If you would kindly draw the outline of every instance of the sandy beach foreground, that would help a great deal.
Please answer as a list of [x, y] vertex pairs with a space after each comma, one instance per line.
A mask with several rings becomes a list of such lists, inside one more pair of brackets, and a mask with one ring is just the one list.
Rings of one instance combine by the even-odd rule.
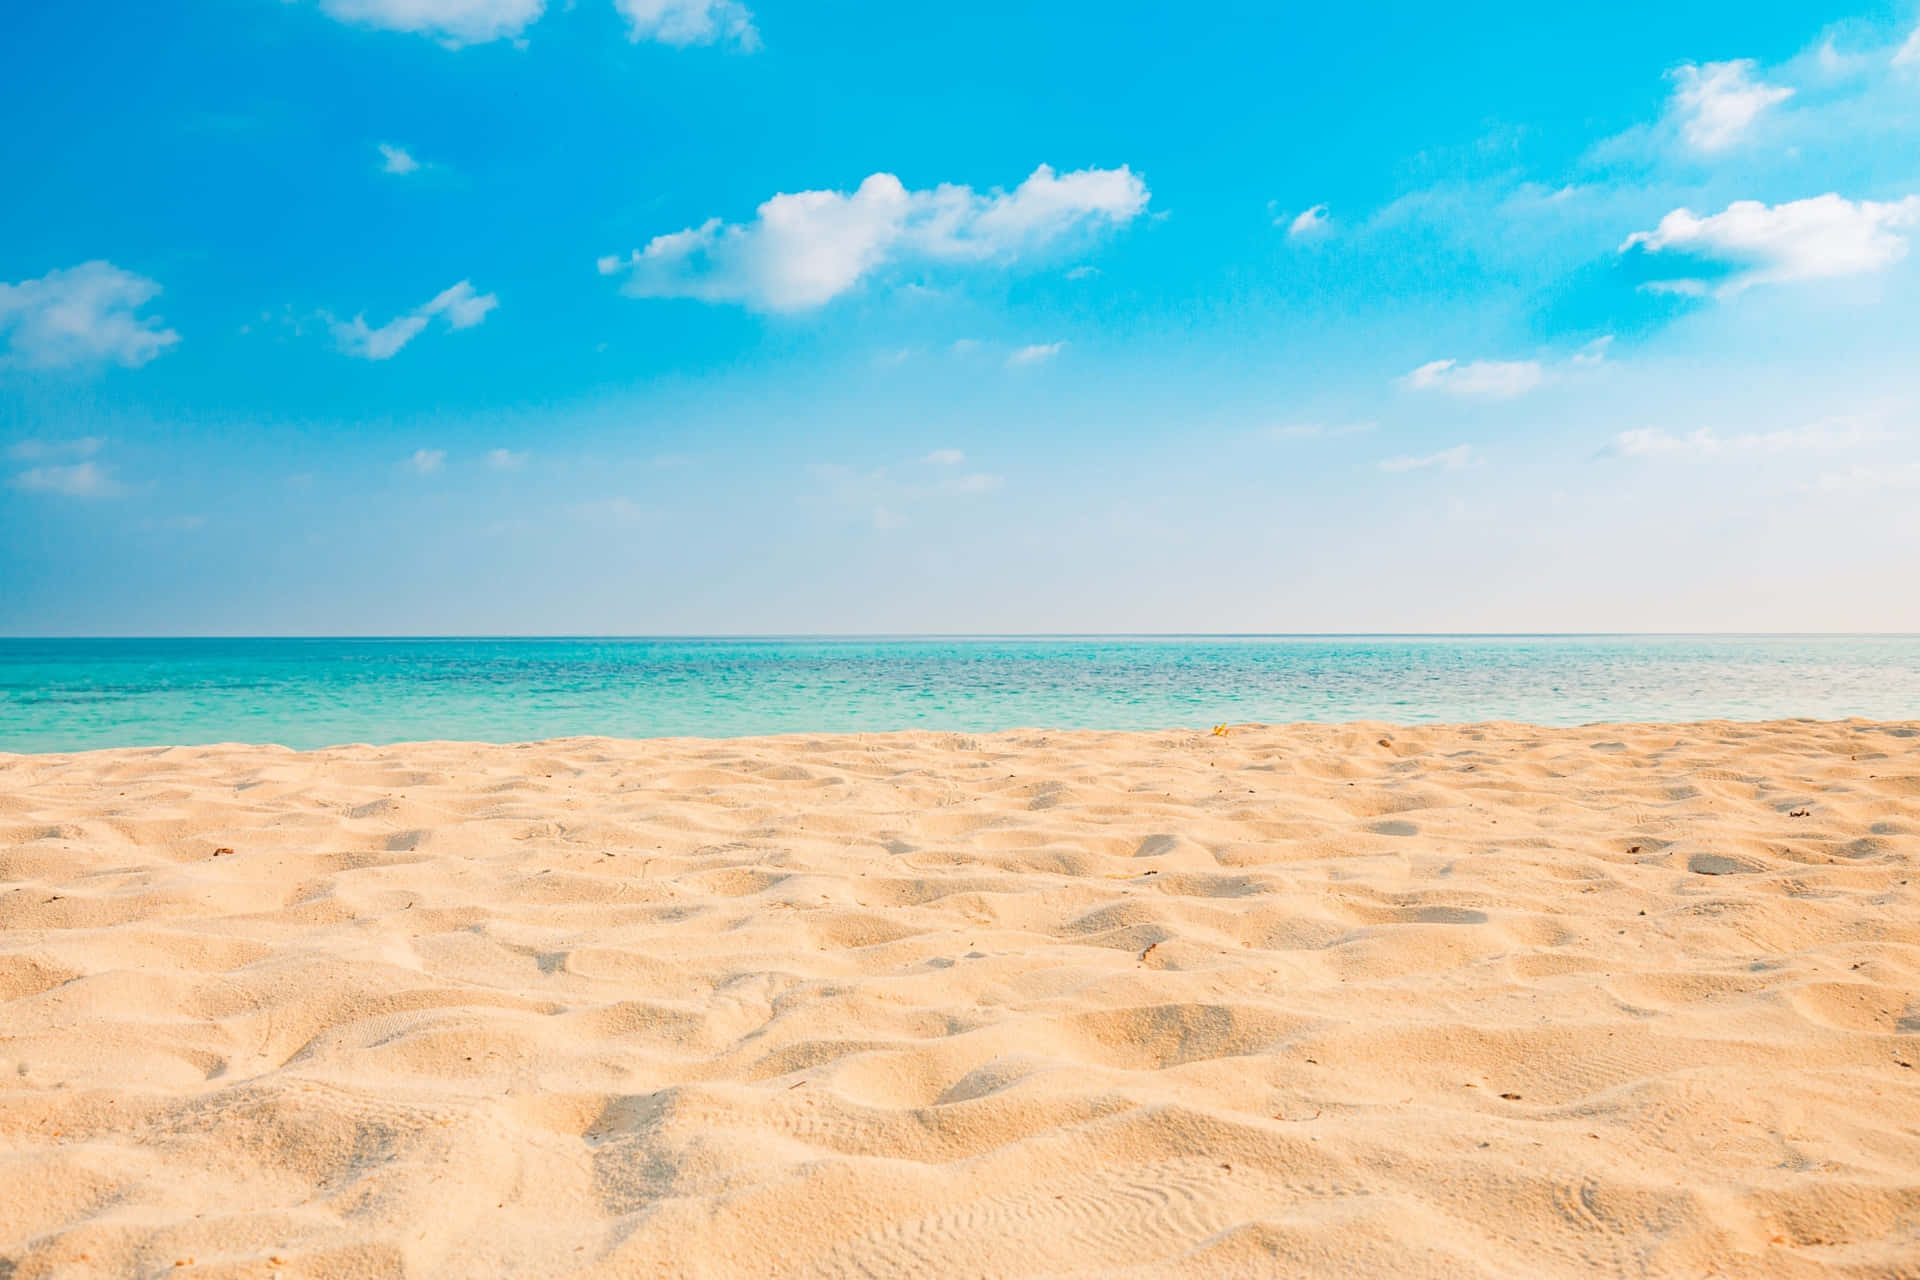
[[919, 734], [749, 740], [138, 750], [0, 760], [0, 1276], [991, 1275], [1920, 1275], [1920, 821], [1920, 726], [1852, 724], [1239, 728], [1232, 732]]

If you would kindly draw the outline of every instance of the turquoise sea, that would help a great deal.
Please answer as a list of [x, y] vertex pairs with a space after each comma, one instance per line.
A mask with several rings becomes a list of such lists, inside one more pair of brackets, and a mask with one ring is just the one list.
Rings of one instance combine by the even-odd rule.
[[1160, 728], [1230, 721], [1465, 721], [1508, 718], [1546, 724], [1722, 718], [1920, 718], [1920, 636], [1338, 637], [832, 638], [828, 639], [335, 639], [0, 640], [0, 751], [25, 752], [238, 741], [306, 747], [440, 738], [515, 741], [572, 735], [717, 737], [796, 732], [865, 732], [917, 728], [983, 731], [1015, 727]]

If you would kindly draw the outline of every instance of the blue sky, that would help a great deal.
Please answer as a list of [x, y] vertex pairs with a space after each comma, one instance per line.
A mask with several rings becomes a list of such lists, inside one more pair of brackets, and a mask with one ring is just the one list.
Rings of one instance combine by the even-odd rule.
[[735, 0], [185, 0], [180, 5], [17, 4], [0, 13], [0, 121], [9, 139], [8, 199], [0, 203], [0, 632], [17, 634], [1653, 630], [1920, 630], [1920, 96], [1920, 7], [1760, 3], [1541, 5], [997, 4], [938, 6]]

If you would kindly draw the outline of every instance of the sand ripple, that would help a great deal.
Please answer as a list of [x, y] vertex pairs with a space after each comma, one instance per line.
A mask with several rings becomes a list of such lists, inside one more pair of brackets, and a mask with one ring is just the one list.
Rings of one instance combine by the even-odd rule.
[[1157, 733], [1037, 733], [344, 748], [308, 754], [241, 746], [0, 759], [0, 1276], [963, 1275], [1920, 1275], [1920, 727], [1853, 722], [1591, 728], [1338, 726]]

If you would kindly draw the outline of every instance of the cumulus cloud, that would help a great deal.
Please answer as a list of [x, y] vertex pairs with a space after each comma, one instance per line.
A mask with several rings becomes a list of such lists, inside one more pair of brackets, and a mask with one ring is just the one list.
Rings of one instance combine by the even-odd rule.
[[1305, 210], [1292, 218], [1288, 224], [1288, 237], [1293, 240], [1306, 240], [1316, 238], [1324, 234], [1329, 229], [1330, 219], [1327, 205], [1319, 204]]
[[136, 368], [151, 361], [180, 340], [180, 335], [156, 319], [138, 312], [162, 291], [156, 282], [101, 261], [92, 261], [17, 283], [0, 283], [0, 339], [5, 341], [3, 362], [42, 369], [109, 362]]
[[115, 496], [119, 490], [103, 467], [94, 461], [85, 461], [69, 465], [47, 465], [31, 468], [16, 475], [12, 481], [13, 485], [24, 490], [51, 493], [69, 497], [92, 498]]
[[1723, 151], [1742, 140], [1762, 113], [1793, 96], [1794, 89], [1765, 83], [1755, 78], [1757, 64], [1749, 58], [1701, 65], [1685, 64], [1671, 73], [1675, 86], [1670, 110], [1678, 122], [1683, 139], [1696, 150], [1707, 153]]
[[1080, 170], [1062, 175], [1043, 164], [1014, 190], [979, 193], [964, 185], [946, 184], [927, 190], [909, 190], [893, 174], [873, 173], [852, 193], [822, 190], [778, 194], [761, 205], [752, 223], [730, 225], [715, 217], [700, 226], [659, 236], [627, 257], [603, 256], [597, 266], [603, 275], [625, 275], [624, 293], [638, 297], [680, 297], [718, 303], [738, 303], [764, 311], [791, 312], [823, 306], [887, 265], [906, 261], [977, 262], [1010, 261], [1104, 227], [1127, 225], [1145, 209], [1150, 196], [1144, 181], [1128, 168]]
[[1402, 379], [1403, 385], [1416, 390], [1437, 390], [1460, 396], [1506, 399], [1518, 397], [1538, 387], [1546, 378], [1545, 370], [1538, 361], [1506, 361], [1486, 360], [1463, 363], [1450, 358], [1430, 362], [1415, 369]]
[[338, 20], [388, 30], [425, 34], [452, 48], [518, 37], [544, 13], [545, 0], [321, 0], [321, 10]]
[[1056, 357], [1064, 347], [1064, 341], [1045, 344], [1034, 344], [1021, 347], [1009, 355], [1006, 362], [1009, 367], [1020, 367], [1041, 363]]
[[923, 461], [931, 464], [943, 466], [955, 466], [964, 462], [965, 454], [957, 449], [939, 449], [931, 452], [924, 457]]
[[413, 173], [421, 167], [419, 163], [406, 148], [383, 142], [376, 145], [383, 159], [382, 171], [389, 174], [403, 175]]
[[415, 451], [407, 461], [407, 466], [416, 473], [422, 475], [430, 475], [440, 470], [444, 463], [446, 455], [444, 450], [434, 449], [421, 449]]
[[327, 317], [330, 330], [340, 351], [353, 357], [376, 361], [388, 360], [422, 332], [433, 318], [441, 317], [450, 329], [466, 329], [479, 325], [498, 304], [497, 295], [477, 293], [468, 281], [463, 280], [443, 291], [427, 303], [378, 327], [369, 326], [361, 313], [348, 322]]
[[1380, 470], [1392, 473], [1399, 473], [1425, 469], [1457, 470], [1470, 465], [1473, 460], [1471, 446], [1464, 444], [1424, 456], [1412, 456], [1404, 455], [1386, 459], [1377, 464]]
[[759, 35], [753, 23], [751, 11], [737, 0], [614, 0], [615, 8], [628, 20], [630, 38], [634, 41], [650, 40], [681, 47], [696, 44], [727, 43], [749, 53], [760, 46]]
[[1737, 201], [1721, 213], [1702, 217], [1684, 207], [1667, 214], [1654, 230], [1633, 233], [1620, 247], [1621, 254], [1637, 249], [1647, 254], [1675, 252], [1714, 264], [1722, 270], [1717, 280], [1691, 276], [1650, 282], [1648, 289], [1686, 294], [1730, 296], [1755, 285], [1824, 279], [1879, 271], [1904, 258], [1909, 247], [1905, 230], [1920, 221], [1920, 195], [1893, 202], [1851, 201], [1832, 193], [1773, 206], [1756, 201]]
[[523, 450], [518, 452], [503, 448], [489, 450], [485, 456], [486, 466], [497, 471], [508, 471], [517, 470], [525, 464], [528, 456]]
[[1621, 456], [1703, 460], [1770, 455], [1799, 451], [1838, 451], [1887, 439], [1885, 432], [1848, 422], [1825, 422], [1804, 427], [1722, 435], [1707, 427], [1681, 435], [1654, 428], [1633, 429], [1616, 435], [1611, 451]]

